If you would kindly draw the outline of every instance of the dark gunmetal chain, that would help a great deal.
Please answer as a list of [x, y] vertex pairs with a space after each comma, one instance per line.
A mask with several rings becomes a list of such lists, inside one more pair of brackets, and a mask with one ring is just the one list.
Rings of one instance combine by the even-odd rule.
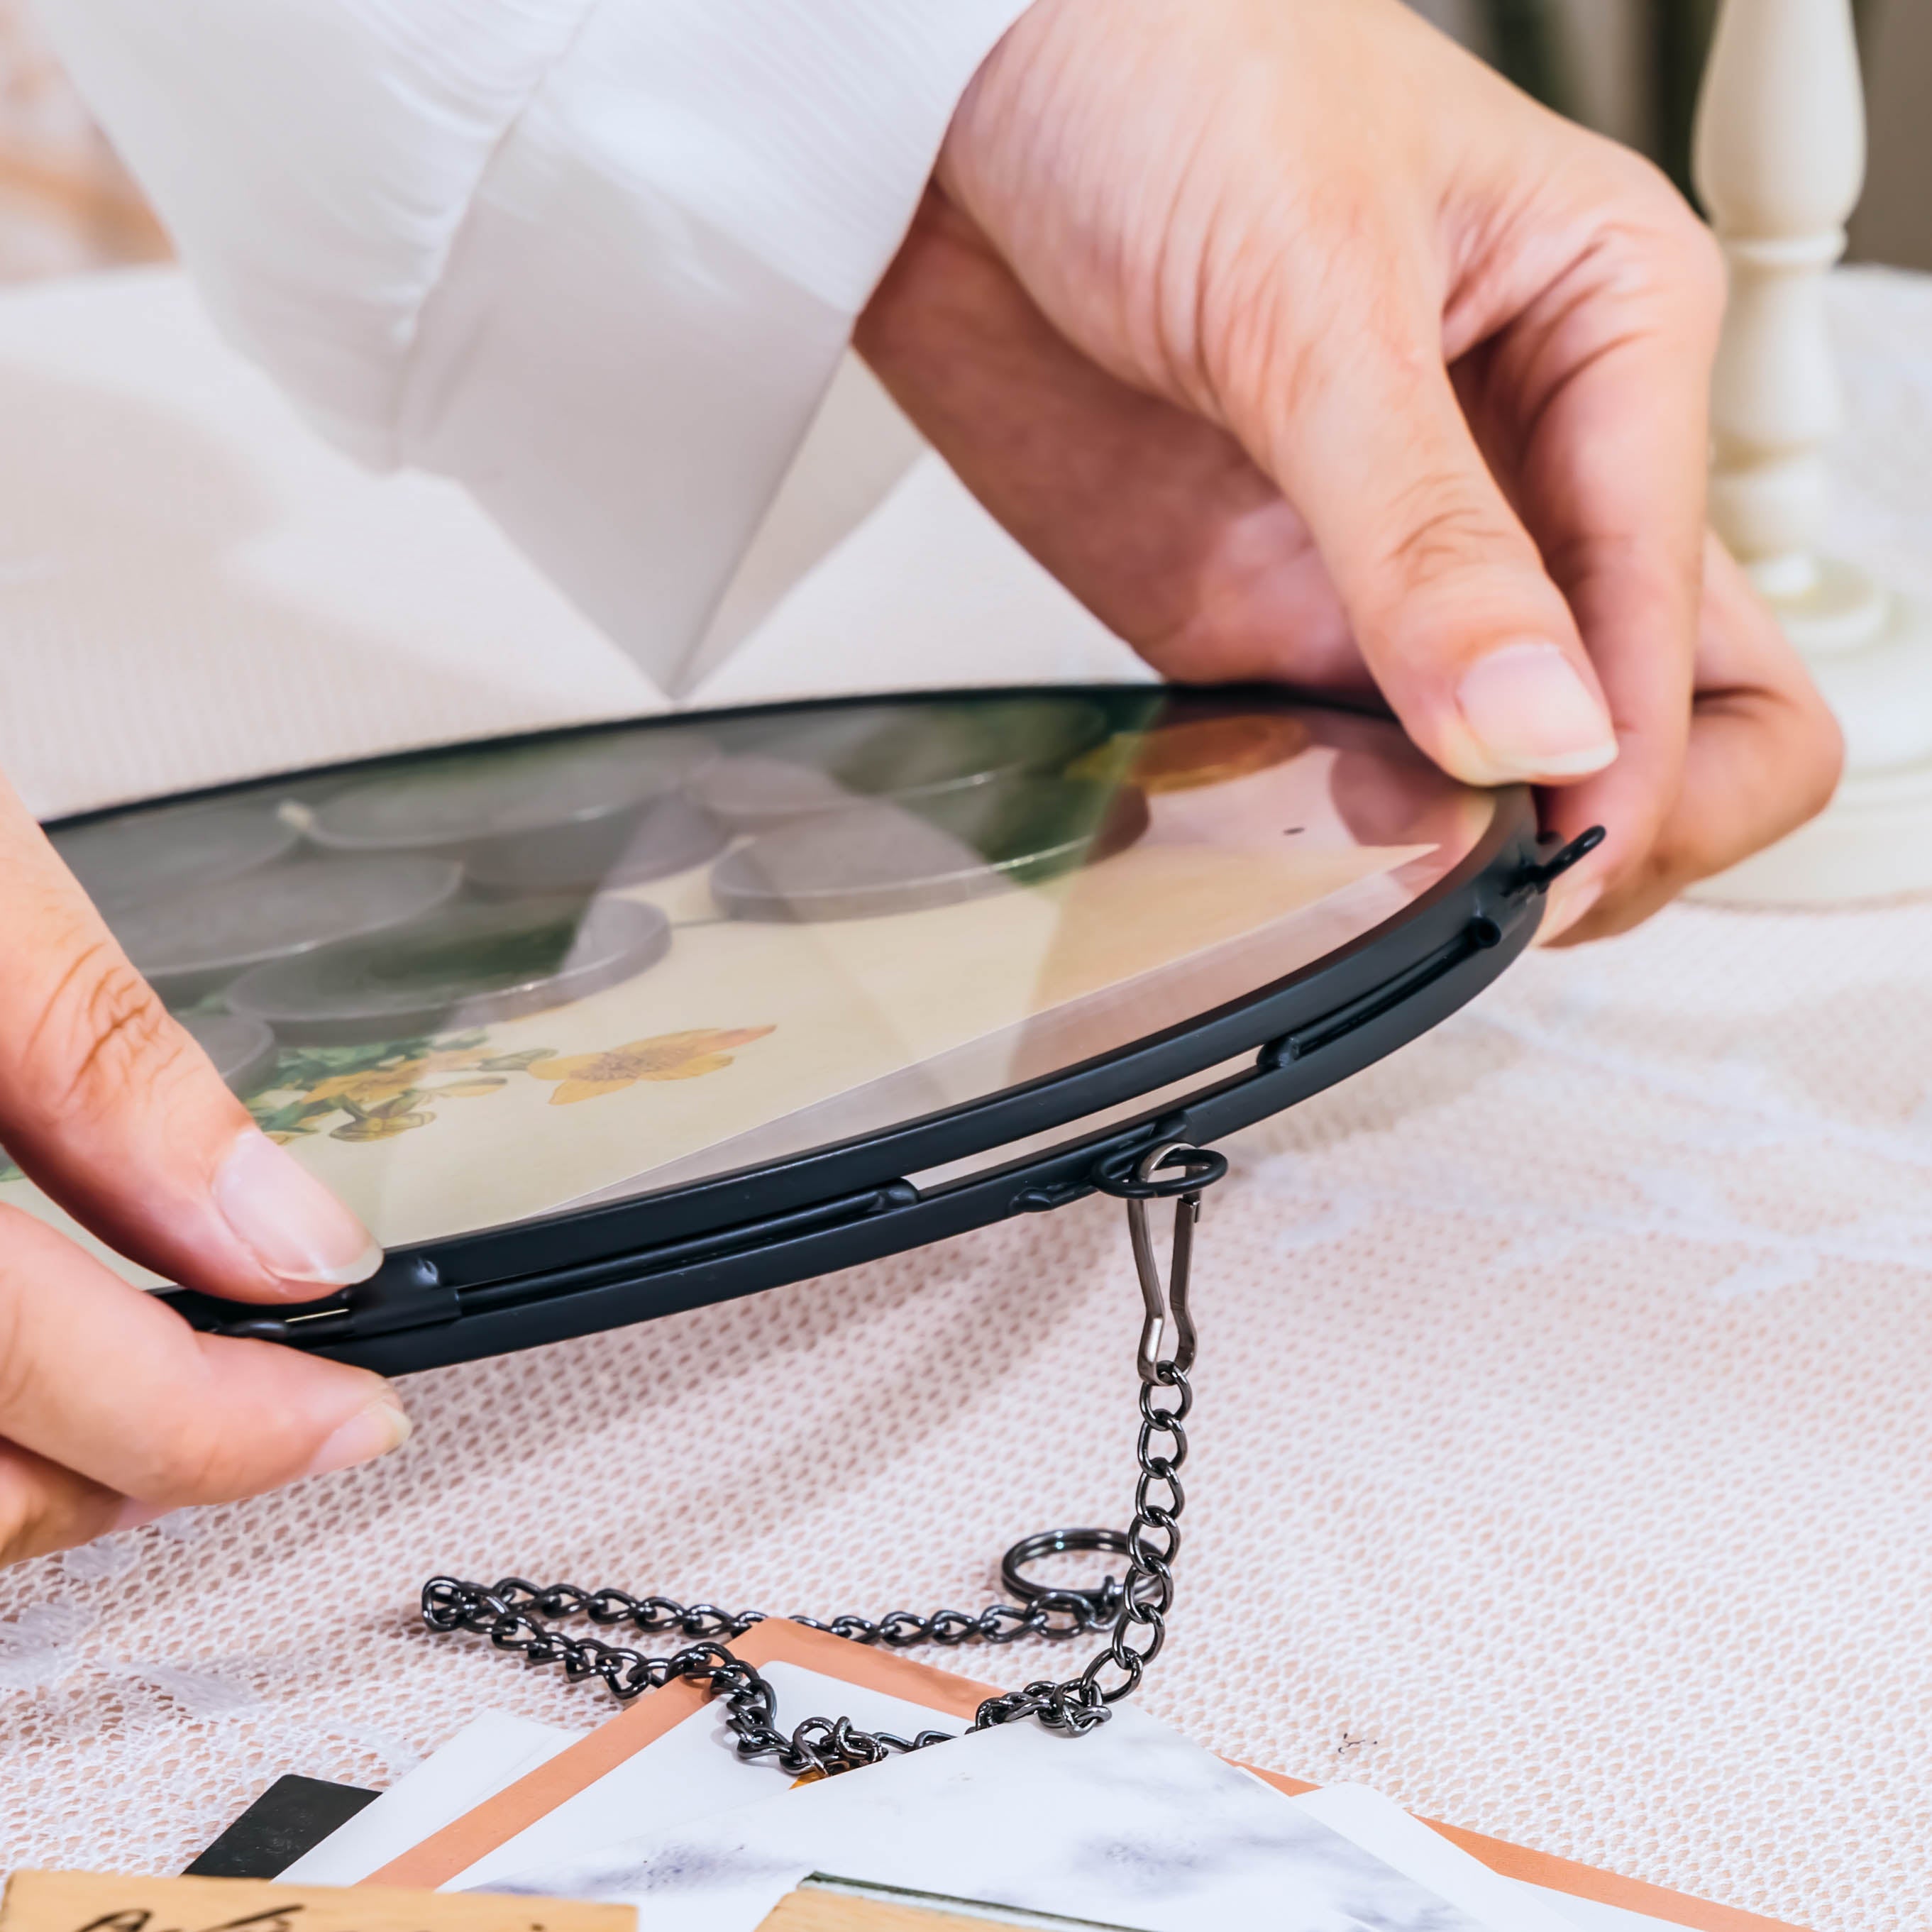
[[[1132, 1694], [1164, 1645], [1179, 1552], [1195, 1335], [1187, 1300], [1193, 1233], [1204, 1191], [1226, 1174], [1223, 1156], [1172, 1142], [1156, 1147], [1100, 1186], [1126, 1200], [1146, 1312], [1137, 1361], [1141, 1379], [1135, 1514], [1127, 1532], [1061, 1531], [1028, 1539], [1008, 1553], [1004, 1574], [1024, 1604], [994, 1603], [974, 1615], [954, 1610], [790, 1620], [857, 1643], [896, 1650], [919, 1646], [1002, 1645], [1030, 1636], [1061, 1642], [1106, 1630], [1110, 1640], [1075, 1678], [1036, 1682], [982, 1702], [969, 1729], [974, 1732], [1028, 1718], [1076, 1736], [1107, 1721], [1112, 1704]], [[533, 1667], [560, 1664], [567, 1680], [598, 1679], [621, 1701], [680, 1680], [698, 1684], [723, 1703], [740, 1758], [773, 1760], [789, 1775], [835, 1774], [948, 1740], [954, 1733], [927, 1730], [910, 1738], [861, 1730], [847, 1718], [810, 1718], [787, 1734], [777, 1727], [776, 1694], [767, 1680], [728, 1648], [766, 1616], [563, 1583], [541, 1586], [513, 1576], [488, 1586], [438, 1576], [423, 1587], [421, 1615], [433, 1633], [473, 1632]], [[1020, 1565], [1043, 1553], [1072, 1549], [1112, 1549], [1126, 1556], [1127, 1575], [1088, 1589], [1026, 1585]], [[686, 1646], [662, 1656], [558, 1631], [552, 1621], [579, 1618], [603, 1628], [627, 1624], [648, 1638], [686, 1638]], [[1147, 1220], [1150, 1199], [1175, 1198], [1174, 1246], [1167, 1282], [1162, 1282]]]

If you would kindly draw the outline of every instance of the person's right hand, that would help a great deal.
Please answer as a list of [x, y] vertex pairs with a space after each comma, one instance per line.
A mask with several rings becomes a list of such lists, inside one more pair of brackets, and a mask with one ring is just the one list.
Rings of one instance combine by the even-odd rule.
[[[265, 1135], [124, 956], [95, 910], [14, 794], [0, 780], [0, 904], [7, 909], [0, 962], [0, 1145], [46, 1194], [113, 1250], [178, 1282], [224, 1298], [254, 1302], [310, 1300], [373, 1274], [382, 1255], [358, 1219]], [[374, 1375], [262, 1342], [205, 1336], [54, 1230], [18, 1210], [0, 1206], [0, 1564], [70, 1546], [185, 1505], [230, 1500], [378, 1456], [405, 1440], [410, 1426], [391, 1387]]]
[[1035, 0], [982, 67], [955, 117], [927, 202], [860, 321], [858, 345], [898, 400], [986, 507], [1070, 590], [1166, 676], [1190, 682], [1262, 680], [1387, 705], [1420, 749], [1467, 783], [1537, 784], [1548, 831], [1569, 838], [1600, 823], [1606, 842], [1552, 892], [1542, 935], [1593, 939], [1634, 926], [1692, 882], [1734, 865], [1823, 808], [1842, 761], [1838, 728], [1773, 616], [1706, 527], [1709, 386], [1725, 292], [1712, 236], [1648, 163], [1540, 108], [1396, 0]]

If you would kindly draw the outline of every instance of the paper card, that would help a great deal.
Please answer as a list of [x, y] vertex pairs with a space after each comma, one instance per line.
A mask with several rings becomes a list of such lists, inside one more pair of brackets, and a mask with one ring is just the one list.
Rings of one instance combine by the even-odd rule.
[[[554, 1760], [392, 1863], [377, 1876], [385, 1883], [432, 1886], [445, 1882], [672, 1730], [705, 1701], [693, 1688], [680, 1683], [644, 1698]], [[1426, 1827], [1491, 1870], [1533, 1888], [1591, 1932], [1652, 1932], [1652, 1923], [1698, 1932], [1795, 1932], [1794, 1928], [1444, 1824], [1423, 1820]], [[893, 1696], [956, 1723], [968, 1720], [992, 1688], [920, 1663], [905, 1654], [879, 1652], [778, 1619], [758, 1624], [734, 1647], [762, 1670], [782, 1660]], [[1251, 1774], [1291, 1797], [1316, 1788], [1279, 1773], [1256, 1771]]]
[[[736, 1756], [721, 1708], [710, 1703], [692, 1712], [656, 1740], [448, 1880], [448, 1889], [483, 1888], [528, 1868], [572, 1858], [632, 1835], [642, 1820], [664, 1827], [708, 1817], [785, 1791], [792, 1781], [767, 1761], [748, 1763]], [[958, 1729], [959, 1721], [932, 1708], [782, 1661], [760, 1666], [777, 1694], [781, 1725], [788, 1728], [810, 1715], [850, 1716], [862, 1728], [909, 1736], [927, 1728]]]
[[1256, 1780], [1130, 1706], [1121, 1706], [1105, 1726], [1076, 1740], [1028, 1724], [1006, 1726], [778, 1795], [722, 1816], [635, 1836], [595, 1854], [542, 1863], [495, 1884], [641, 1904], [649, 1900], [652, 1932], [752, 1932], [781, 1898], [810, 1873], [1158, 1932], [1222, 1932], [1249, 1927], [1286, 1932], [1477, 1932], [1481, 1922], [1352, 1844]]
[[507, 1713], [485, 1712], [464, 1727], [410, 1773], [306, 1852], [274, 1874], [286, 1882], [353, 1885], [576, 1743], [585, 1733], [542, 1724]]
[[[707, 1706], [699, 1689], [680, 1681], [646, 1695], [572, 1746], [370, 1876], [378, 1884], [428, 1888], [444, 1885], [569, 1800], [591, 1787]], [[761, 1670], [783, 1661], [875, 1691], [956, 1722], [968, 1721], [980, 1702], [995, 1691], [899, 1654], [876, 1652], [783, 1619], [771, 1618], [757, 1624], [732, 1645], [734, 1654]]]
[[[1736, 1908], [1714, 1904], [1430, 1819], [1418, 1821], [1494, 1871], [1535, 1888], [1566, 1916], [1596, 1932], [1653, 1932], [1656, 1926], [1702, 1932], [1800, 1932], [1802, 1929]], [[1271, 1783], [1280, 1782], [1273, 1774], [1262, 1773]]]
[[1364, 1785], [1342, 1784], [1285, 1800], [1303, 1814], [1318, 1820], [1416, 1882], [1459, 1906], [1495, 1932], [1574, 1932], [1573, 1926], [1538, 1889], [1494, 1873], [1388, 1798]]
[[[722, 1720], [710, 1707], [693, 1712], [584, 1790], [563, 1802], [450, 1881], [453, 1889], [488, 1886], [499, 1873], [613, 1842], [643, 1816], [668, 1824], [733, 1808], [776, 1774], [733, 1757]], [[1369, 1786], [1344, 1784], [1288, 1798], [1357, 1844], [1500, 1932], [1681, 1932], [1682, 1924], [1504, 1876]], [[484, 1794], [508, 1787], [537, 1737], [546, 1743], [545, 1762], [578, 1735], [491, 1713], [473, 1723], [378, 1801], [388, 1812], [364, 1814], [285, 1876], [344, 1884], [365, 1876], [379, 1864], [367, 1828], [379, 1825], [389, 1856], [406, 1850], [411, 1822], [422, 1823], [421, 1837], [456, 1817]], [[866, 1726], [910, 1730], [960, 1722], [956, 1715], [781, 1662], [763, 1666], [779, 1693], [781, 1711], [842, 1712]], [[781, 1904], [764, 1932], [812, 1932], [812, 1914], [794, 1911], [809, 1889]]]
[[[1552, 1904], [1569, 1924], [1582, 1928], [1584, 1932], [1681, 1932], [1678, 1922], [1659, 1918], [1588, 1898], [1552, 1892], [1548, 1894]], [[1746, 1924], [1765, 1922], [1746, 1920]]]
[[277, 1779], [185, 1868], [184, 1876], [278, 1878], [293, 1861], [343, 1829], [346, 1824], [378, 1800], [378, 1792], [355, 1786], [289, 1774]]

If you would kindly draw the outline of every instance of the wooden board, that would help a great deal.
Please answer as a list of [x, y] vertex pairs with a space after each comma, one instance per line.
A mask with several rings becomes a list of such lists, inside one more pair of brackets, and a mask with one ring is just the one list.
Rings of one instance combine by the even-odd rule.
[[758, 1928], [758, 1932], [1129, 1932], [1127, 1928], [1100, 1925], [1097, 1922], [1017, 1912], [1004, 1907], [994, 1910], [964, 1900], [933, 1900], [926, 1895], [887, 1896], [843, 1888], [833, 1882], [811, 1881], [780, 1900]]
[[11, 1876], [0, 1900], [0, 1932], [637, 1932], [634, 1908], [483, 1893], [449, 1894], [382, 1888], [292, 1886], [256, 1880], [196, 1877], [152, 1877], [26, 1870]]
[[[441, 1894], [385, 1888], [289, 1886], [266, 1880], [183, 1877], [155, 1878], [32, 1870], [14, 1874], [0, 1898], [0, 1932], [636, 1932], [634, 1908], [483, 1893]], [[949, 1903], [860, 1894], [832, 1884], [809, 1884], [783, 1898], [763, 1923], [759, 1932], [986, 1932], [1010, 1924], [970, 1905], [956, 1912], [944, 1909]], [[1009, 1932], [1022, 1932], [1047, 1922], [1017, 1915]]]

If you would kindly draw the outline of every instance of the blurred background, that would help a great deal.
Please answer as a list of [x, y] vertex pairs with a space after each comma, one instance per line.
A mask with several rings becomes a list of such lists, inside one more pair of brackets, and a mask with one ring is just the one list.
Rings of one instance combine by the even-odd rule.
[[[1412, 0], [1420, 10], [1482, 53], [1529, 92], [1566, 113], [1653, 156], [1688, 190], [1690, 135], [1698, 89], [1719, 0]], [[1856, 0], [1871, 117], [1872, 170], [1866, 200], [1853, 226], [1852, 258], [1932, 269], [1932, 0]]]
[[[1695, 98], [1718, 0], [1412, 0], [1420, 10], [1484, 54], [1528, 90], [1563, 111], [1652, 154], [1684, 182]], [[29, 0], [0, 0], [0, 280], [23, 280], [104, 263], [156, 259], [166, 254], [166, 241], [61, 76], [36, 28]], [[1853, 230], [1854, 258], [1932, 268], [1932, 0], [1860, 0], [1858, 10], [1872, 111], [1872, 184]]]
[[65, 273], [104, 264], [158, 259], [167, 253], [165, 240], [45, 48], [28, 0], [0, 0], [0, 281], [15, 281]]

